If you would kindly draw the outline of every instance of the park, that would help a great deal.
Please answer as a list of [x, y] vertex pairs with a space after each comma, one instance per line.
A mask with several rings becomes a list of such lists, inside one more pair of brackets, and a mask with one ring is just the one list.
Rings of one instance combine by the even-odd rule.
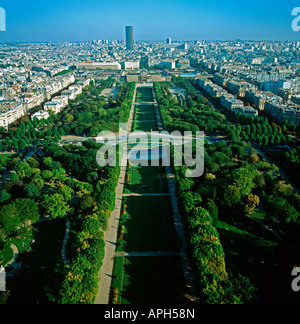
[[[183, 290], [183, 278], [178, 252], [178, 247], [165, 169], [161, 166], [154, 167], [148, 166], [133, 166], [129, 162], [123, 198], [123, 211], [120, 222], [120, 234], [116, 252], [112, 291], [119, 291], [117, 303], [122, 304], [176, 303], [180, 301], [180, 295]], [[156, 124], [156, 117], [153, 102], [154, 101], [152, 87], [139, 87], [137, 91], [137, 103], [135, 107], [133, 126], [134, 130], [144, 132], [157, 131]]]

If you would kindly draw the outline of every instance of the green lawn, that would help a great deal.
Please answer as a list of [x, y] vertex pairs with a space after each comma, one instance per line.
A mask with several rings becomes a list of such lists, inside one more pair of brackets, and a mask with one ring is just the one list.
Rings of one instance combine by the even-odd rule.
[[[240, 273], [245, 276], [249, 277], [254, 286], [258, 288], [257, 295], [265, 302], [278, 299], [280, 301], [280, 293], [278, 288], [278, 294], [274, 293], [274, 282], [281, 285], [285, 280], [283, 276], [287, 276], [289, 273], [283, 274], [278, 266], [279, 261], [278, 254], [281, 242], [272, 233], [250, 218], [244, 219], [236, 223], [221, 221], [217, 221], [217, 227], [225, 254], [227, 269], [236, 273]], [[284, 289], [290, 287], [286, 286]]]
[[153, 102], [152, 89], [151, 87], [141, 87], [137, 89], [137, 102]]
[[55, 219], [57, 220], [48, 221], [37, 224], [33, 227], [37, 229], [35, 236], [35, 243], [31, 245], [32, 251], [28, 253], [22, 253], [19, 257], [18, 262], [22, 262], [23, 266], [22, 272], [13, 280], [8, 279], [7, 288], [12, 291], [9, 299], [9, 303], [23, 303], [36, 304], [38, 300], [41, 303], [48, 303], [52, 301], [51, 290], [59, 289], [55, 286], [60, 284], [59, 280], [60, 274], [55, 272], [56, 264], [61, 262], [61, 253], [62, 243], [65, 231], [65, 219]]
[[165, 172], [164, 168], [160, 167], [144, 167], [140, 166], [138, 167], [132, 167], [129, 171], [131, 175], [131, 179], [130, 184], [126, 185], [124, 193], [143, 193], [141, 186], [143, 185], [147, 185], [151, 186], [150, 191], [144, 193], [167, 193], [168, 191], [167, 180], [166, 182]]
[[152, 105], [151, 106], [147, 105], [139, 105], [141, 106], [136, 106], [136, 112], [134, 124], [134, 130], [137, 131], [150, 132], [151, 130], [155, 131], [156, 130], [156, 126], [154, 116], [154, 109]]
[[268, 262], [270, 254], [279, 243], [275, 236], [270, 232], [262, 228], [262, 226], [249, 218], [242, 223], [236, 223], [236, 225], [222, 221], [217, 221], [217, 228], [220, 234], [222, 244], [226, 251], [226, 258], [232, 260], [228, 262], [231, 266], [235, 265], [238, 267], [245, 262], [247, 263], [250, 259], [256, 262]]
[[164, 202], [164, 197], [130, 197], [129, 199], [128, 212], [127, 233], [125, 250], [130, 252], [159, 251], [165, 251], [169, 250], [168, 245], [169, 245], [167, 225], [166, 222], [166, 214]]
[[[178, 303], [177, 297], [179, 296], [182, 290], [182, 278], [180, 274], [179, 261], [177, 257], [130, 257], [128, 258], [116, 258], [115, 274], [113, 274], [119, 278], [113, 280], [113, 288], [118, 287], [121, 292], [119, 295], [119, 303], [126, 304], [173, 304]], [[123, 286], [123, 290], [119, 288]], [[125, 266], [123, 267], [125, 261]]]
[[136, 121], [134, 125], [134, 131], [139, 132], [148, 132], [155, 131], [156, 129], [156, 125], [154, 121]]
[[145, 114], [151, 114], [153, 117], [154, 113], [154, 109], [153, 105], [144, 105], [140, 104], [142, 105], [136, 105], [136, 110], [135, 110], [137, 115], [141, 116]]

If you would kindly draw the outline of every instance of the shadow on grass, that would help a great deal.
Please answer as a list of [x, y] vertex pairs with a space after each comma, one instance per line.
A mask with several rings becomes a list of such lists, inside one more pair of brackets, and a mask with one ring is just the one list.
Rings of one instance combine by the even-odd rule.
[[33, 251], [20, 254], [17, 262], [22, 262], [22, 270], [16, 277], [8, 279], [7, 288], [11, 293], [8, 302], [10, 304], [48, 304], [52, 303], [61, 287], [63, 277], [60, 271], [63, 267], [61, 257], [61, 252], [65, 229], [65, 219], [58, 219], [36, 224], [33, 226], [36, 229], [35, 240], [31, 247]]

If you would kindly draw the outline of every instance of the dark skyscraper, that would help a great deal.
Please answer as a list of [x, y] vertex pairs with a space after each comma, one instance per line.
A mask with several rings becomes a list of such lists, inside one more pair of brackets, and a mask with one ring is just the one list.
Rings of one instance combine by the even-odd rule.
[[133, 30], [133, 26], [126, 26], [126, 45], [128, 51], [129, 49], [131, 52], [134, 48], [134, 43]]

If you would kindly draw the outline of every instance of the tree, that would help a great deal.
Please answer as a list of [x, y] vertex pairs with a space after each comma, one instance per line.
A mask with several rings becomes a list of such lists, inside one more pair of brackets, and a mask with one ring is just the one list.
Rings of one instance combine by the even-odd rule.
[[27, 184], [24, 189], [24, 190], [26, 197], [31, 198], [37, 198], [39, 195], [39, 190], [35, 184], [31, 182], [32, 183]]
[[27, 146], [26, 141], [23, 139], [21, 139], [19, 143], [19, 146], [21, 150], [25, 150], [26, 146]]
[[284, 198], [288, 198], [287, 197], [292, 195], [294, 191], [291, 185], [286, 183], [286, 181], [282, 180], [277, 183], [274, 188], [274, 193]]
[[213, 225], [217, 225], [216, 224], [218, 220], [219, 215], [219, 211], [217, 205], [215, 203], [212, 199], [208, 199], [208, 200], [205, 207], [209, 213], [212, 219], [213, 223]]
[[0, 192], [0, 202], [1, 204], [7, 201], [11, 198], [11, 196], [7, 190], [3, 189]]
[[234, 185], [229, 185], [225, 190], [224, 194], [223, 203], [224, 204], [229, 207], [232, 207], [241, 203], [242, 194], [241, 193], [240, 188]]
[[49, 180], [53, 177], [53, 173], [49, 170], [44, 170], [42, 173], [42, 178], [45, 180]]
[[41, 202], [41, 205], [44, 209], [46, 213], [54, 218], [54, 219], [60, 217], [62, 218], [66, 216], [66, 215], [70, 210], [70, 209], [64, 198], [61, 194], [55, 193], [57, 194], [48, 195], [44, 195]]
[[255, 195], [251, 194], [247, 196], [246, 201], [246, 211], [252, 211], [259, 205], [260, 201], [259, 197]]
[[26, 178], [24, 177], [29, 177], [31, 176], [33, 171], [32, 169], [27, 162], [22, 162], [18, 164], [15, 167], [16, 172], [21, 179]]
[[250, 166], [243, 167], [232, 171], [231, 177], [234, 182], [239, 189], [242, 196], [248, 195], [252, 192], [251, 191], [253, 187], [254, 189], [255, 185], [252, 180], [259, 174], [257, 170], [254, 165], [250, 165]]
[[31, 199], [27, 199], [21, 198], [17, 199], [9, 204], [2, 207], [0, 211], [1, 218], [0, 223], [7, 234], [11, 234], [18, 230], [22, 226], [27, 226], [31, 223], [36, 222], [40, 217], [37, 204]]
[[269, 196], [267, 200], [267, 214], [268, 216], [272, 221], [287, 222], [287, 223], [294, 222], [298, 219], [299, 215], [299, 214], [293, 205], [290, 204], [286, 199], [276, 196]]
[[225, 286], [226, 295], [232, 296], [236, 296], [240, 301], [240, 302], [245, 304], [249, 304], [252, 302], [253, 298], [253, 294], [255, 291], [255, 289], [248, 277], [245, 277], [240, 274], [239, 273], [236, 277], [232, 278], [229, 279], [231, 280], [226, 281]]
[[68, 186], [64, 185], [60, 190], [60, 192], [59, 192], [64, 198], [66, 202], [69, 202], [72, 198], [72, 196], [74, 192], [74, 190]]

